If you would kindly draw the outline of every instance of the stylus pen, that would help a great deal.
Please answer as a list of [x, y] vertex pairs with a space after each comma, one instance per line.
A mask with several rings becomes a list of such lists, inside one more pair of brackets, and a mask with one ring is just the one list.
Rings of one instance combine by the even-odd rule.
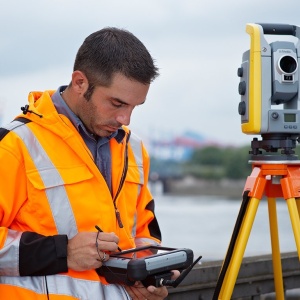
[[[99, 232], [103, 232], [103, 230], [97, 225], [95, 225], [95, 227]], [[118, 245], [118, 251], [122, 252], [120, 251], [122, 251], [120, 247]]]

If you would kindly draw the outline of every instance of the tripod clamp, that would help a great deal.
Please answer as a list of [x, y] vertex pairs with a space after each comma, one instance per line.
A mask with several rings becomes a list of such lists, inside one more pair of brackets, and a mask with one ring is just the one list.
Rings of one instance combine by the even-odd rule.
[[[284, 161], [294, 160], [298, 160], [298, 156], [296, 155], [294, 150], [296, 147], [297, 142], [299, 142], [299, 135], [285, 134], [262, 134], [262, 140], [258, 140], [258, 138], [253, 138], [251, 145], [252, 150], [248, 152], [251, 156], [250, 160], [254, 160], [261, 161], [259, 160], [269, 161], [267, 160], [273, 161], [273, 160], [277, 161], [286, 160]], [[281, 149], [280, 153], [277, 152]]]

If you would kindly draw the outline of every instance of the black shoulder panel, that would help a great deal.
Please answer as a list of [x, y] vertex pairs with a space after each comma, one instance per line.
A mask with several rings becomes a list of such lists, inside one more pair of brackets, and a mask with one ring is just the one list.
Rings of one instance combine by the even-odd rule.
[[9, 132], [10, 131], [4, 128], [0, 128], [0, 142]]
[[30, 122], [32, 121], [28, 119], [23, 117], [19, 117], [15, 119], [15, 121], [19, 121], [25, 124]]
[[[1, 128], [0, 126], [0, 141], [11, 131], [5, 128]], [[17, 120], [23, 123], [24, 124], [31, 122], [31, 120], [21, 117], [14, 119]]]

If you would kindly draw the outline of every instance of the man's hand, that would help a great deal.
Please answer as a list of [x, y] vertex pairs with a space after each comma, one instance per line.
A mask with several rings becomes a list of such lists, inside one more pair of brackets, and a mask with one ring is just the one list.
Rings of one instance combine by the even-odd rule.
[[[165, 299], [168, 295], [168, 291], [166, 287], [160, 287], [148, 286], [146, 289], [141, 282], [136, 282], [134, 286], [125, 286], [125, 288], [132, 300], [161, 300]], [[180, 274], [180, 272], [176, 270], [177, 271], [172, 271], [173, 273], [172, 279], [176, 279]]]
[[118, 246], [119, 238], [113, 233], [106, 233], [102, 232], [98, 234], [98, 251], [96, 246], [96, 242], [97, 232], [80, 232], [68, 241], [67, 252], [67, 258], [68, 268], [72, 269], [76, 271], [82, 271], [94, 269], [101, 267], [103, 262], [101, 260], [104, 256], [106, 262], [109, 258], [109, 256], [106, 252], [104, 255], [104, 251], [116, 251]]

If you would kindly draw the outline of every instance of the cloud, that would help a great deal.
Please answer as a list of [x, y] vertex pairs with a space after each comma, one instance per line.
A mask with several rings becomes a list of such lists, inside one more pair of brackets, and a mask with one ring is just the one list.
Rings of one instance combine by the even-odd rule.
[[74, 59], [77, 50], [87, 35], [105, 26], [114, 26], [124, 28], [132, 32], [141, 39], [157, 62], [161, 75], [152, 85], [146, 103], [134, 111], [131, 127], [141, 135], [149, 135], [154, 127], [157, 132], [169, 132], [175, 134], [189, 130], [194, 130], [208, 137], [224, 143], [241, 144], [250, 143], [252, 136], [245, 136], [240, 130], [240, 117], [237, 111], [237, 107], [240, 100], [237, 90], [239, 80], [235, 72], [240, 65], [243, 52], [250, 48], [250, 37], [245, 33], [246, 22], [284, 23], [298, 25], [300, 2], [296, 0], [275, 3], [269, 0], [240, 1], [236, 0], [220, 1], [209, 1], [191, 0], [187, 1], [171, 0], [140, 1], [136, 0], [113, 0], [109, 1], [93, 0], [82, 1], [74, 0], [28, 0], [23, 2], [14, 0], [6, 1], [0, 0], [1, 7], [0, 16], [0, 101], [5, 102], [5, 123], [19, 112], [19, 106], [25, 104], [27, 95], [30, 90], [54, 89], [69, 82]]

